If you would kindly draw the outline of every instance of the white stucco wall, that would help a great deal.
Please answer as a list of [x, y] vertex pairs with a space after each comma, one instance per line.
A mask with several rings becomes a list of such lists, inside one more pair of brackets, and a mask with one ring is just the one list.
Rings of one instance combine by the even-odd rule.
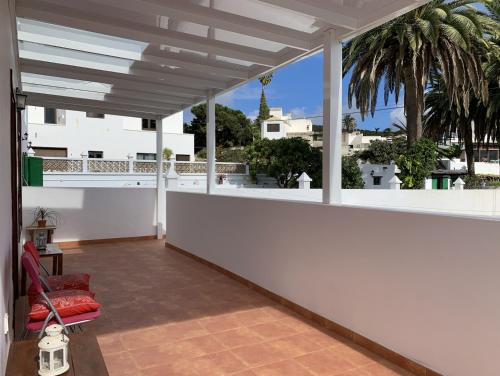
[[[156, 135], [154, 131], [142, 131], [141, 119], [111, 115], [105, 115], [105, 119], [87, 118], [84, 112], [66, 110], [66, 125], [44, 124], [44, 114], [43, 107], [29, 107], [28, 109], [28, 127], [29, 139], [34, 147], [59, 147], [68, 149], [68, 157], [80, 157], [82, 152], [95, 151], [103, 151], [105, 159], [126, 159], [129, 153], [135, 157], [137, 153], [156, 153]], [[174, 154], [182, 154], [189, 155], [191, 160], [194, 160], [194, 134], [183, 134], [183, 113], [180, 112], [163, 119], [164, 132], [163, 139], [164, 146], [173, 150]]]
[[54, 235], [54, 241], [60, 242], [65, 241], [118, 238], [123, 237], [147, 236], [156, 234], [156, 189], [146, 188], [141, 189], [135, 188], [59, 188], [23, 187], [23, 225], [30, 225], [33, 221], [33, 211], [38, 205], [56, 210], [60, 217], [60, 221]]
[[0, 6], [0, 58], [0, 163], [0, 295], [0, 374], [5, 374], [8, 352], [12, 336], [12, 329], [4, 327], [4, 314], [8, 312], [12, 321], [12, 261], [11, 257], [12, 249], [11, 241], [12, 231], [11, 195], [10, 140], [10, 105], [11, 101], [10, 80], [10, 69], [14, 69], [14, 59], [12, 45], [11, 20], [9, 6], [14, 6], [12, 1], [1, 1]]
[[[498, 293], [500, 260], [500, 221], [456, 218], [439, 215], [408, 213], [374, 209], [330, 206], [312, 203], [301, 203], [176, 192], [167, 192], [167, 217], [176, 219], [170, 221], [168, 235], [169, 242], [212, 262], [375, 341], [442, 374], [458, 376], [499, 376], [500, 360], [497, 353], [500, 346], [500, 297]], [[308, 224], [308, 232], [292, 230], [303, 227], [304, 222]]]

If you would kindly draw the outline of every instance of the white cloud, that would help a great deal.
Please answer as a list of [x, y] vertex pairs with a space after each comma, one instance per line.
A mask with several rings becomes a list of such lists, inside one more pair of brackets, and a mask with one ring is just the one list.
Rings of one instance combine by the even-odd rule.
[[404, 113], [404, 108], [396, 108], [398, 109], [393, 109], [390, 114], [391, 125], [393, 123], [399, 124], [401, 123], [406, 124], [406, 117]]
[[[235, 101], [242, 100], [256, 100], [256, 101], [260, 100], [261, 90], [259, 86], [247, 84], [225, 93], [221, 95], [216, 98], [216, 102], [223, 105], [228, 106], [234, 105]], [[272, 97], [272, 91], [266, 88], [266, 97]]]
[[290, 110], [290, 112], [293, 118], [305, 118], [306, 116], [306, 107], [295, 107]]
[[250, 120], [254, 121], [257, 117], [259, 114], [259, 110], [256, 109], [256, 110], [249, 112], [251, 113], [246, 114], [246, 115]]

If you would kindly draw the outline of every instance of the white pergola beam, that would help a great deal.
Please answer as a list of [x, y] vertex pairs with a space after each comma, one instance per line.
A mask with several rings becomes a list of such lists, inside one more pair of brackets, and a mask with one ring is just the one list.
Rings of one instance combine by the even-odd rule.
[[275, 53], [251, 47], [215, 40], [209, 40], [203, 37], [148, 25], [131, 22], [127, 20], [110, 17], [102, 14], [90, 12], [79, 8], [88, 4], [71, 1], [60, 2], [53, 0], [42, 1], [34, 0], [20, 0], [16, 6], [16, 12], [21, 17], [103, 34], [118, 37], [130, 39], [147, 43], [160, 44], [211, 54], [227, 57], [273, 67], [275, 63]]
[[[31, 106], [38, 106], [50, 108], [56, 108], [76, 111], [91, 112], [107, 114], [111, 115], [150, 119], [160, 117], [157, 115], [153, 115], [150, 113], [144, 113], [139, 111], [129, 110], [125, 110], [113, 108], [102, 106], [94, 107], [96, 106], [88, 106], [80, 104], [71, 104], [65, 103], [63, 104], [59, 101], [52, 101], [39, 97], [28, 97], [27, 104]], [[162, 115], [164, 117], [169, 116], [175, 112], [168, 112]]]
[[133, 76], [138, 79], [165, 81], [179, 86], [225, 89], [228, 85], [227, 81], [206, 78], [190, 75], [186, 75], [168, 68], [160, 68], [157, 70], [151, 70], [140, 67], [136, 67], [137, 63], [133, 60], [104, 56], [86, 52], [71, 50], [64, 48], [43, 45], [30, 42], [19, 42], [19, 56], [21, 59], [32, 60], [56, 64], [69, 65], [72, 67], [79, 67], [93, 69], [97, 71], [129, 76]]
[[149, 15], [161, 15], [178, 20], [191, 22], [207, 26], [253, 37], [271, 41], [302, 50], [310, 50], [310, 35], [304, 32], [253, 19], [227, 12], [207, 7], [194, 5], [185, 0], [181, 1], [175, 0], [146, 0], [142, 1], [134, 0], [107, 0], [105, 5], [110, 5], [131, 11]]
[[348, 29], [355, 30], [358, 26], [358, 22], [356, 18], [347, 15], [341, 12], [341, 7], [335, 6], [332, 2], [327, 6], [316, 0], [310, 0], [306, 1], [300, 0], [260, 0], [260, 1], [287, 9], [314, 17], [323, 21], [333, 27], [338, 26]]
[[154, 82], [135, 80], [133, 76], [119, 74], [86, 68], [77, 67], [31, 60], [19, 59], [21, 72], [31, 73], [49, 76], [112, 84], [117, 88], [124, 88], [132, 90], [147, 91], [162, 94], [192, 97], [198, 98], [205, 95], [202, 90], [165, 84], [161, 84], [162, 81]]
[[60, 103], [60, 105], [74, 105], [76, 106], [81, 105], [85, 107], [106, 108], [117, 110], [140, 112], [148, 114], [151, 119], [169, 113], [181, 111], [179, 109], [165, 108], [159, 108], [145, 107], [137, 105], [115, 103], [102, 100], [94, 100], [79, 98], [37, 93], [30, 93], [29, 96], [34, 100], [49, 101], [53, 103]]
[[[187, 106], [191, 102], [186, 98], [173, 96], [153, 94], [146, 92], [141, 92], [132, 90], [112, 88], [108, 90], [102, 87], [92, 86], [88, 88], [80, 84], [76, 84], [72, 82], [67, 82], [60, 80], [53, 80], [22, 75], [23, 90], [30, 90], [26, 88], [34, 88], [38, 87], [44, 90], [71, 90], [82, 93], [83, 96], [86, 93], [97, 95], [99, 94], [111, 97], [135, 99], [145, 100], [160, 104], [182, 106]], [[201, 101], [202, 97], [197, 100]]]
[[325, 31], [324, 48], [324, 56], [323, 95], [324, 99], [323, 106], [323, 165], [322, 169], [323, 199], [323, 204], [341, 204], [342, 157], [342, 145], [341, 143], [342, 131], [342, 43], [337, 38], [334, 30]]
[[178, 111], [183, 107], [179, 105], [146, 100], [140, 97], [132, 98], [126, 98], [108, 94], [93, 92], [83, 92], [79, 90], [49, 87], [38, 85], [25, 84], [23, 87], [23, 92], [30, 94], [39, 94], [87, 100], [97, 100], [105, 103], [122, 105], [128, 105], [133, 107], [137, 106], [145, 108], [149, 108], [156, 111], [163, 111], [165, 110]]
[[39, 25], [28, 25], [22, 24], [22, 28], [18, 32], [18, 38], [20, 41], [29, 42], [93, 53], [108, 56], [134, 60], [139, 62], [143, 62], [161, 65], [182, 67], [186, 71], [190, 71], [203, 74], [234, 78], [245, 79], [249, 78], [248, 70], [245, 66], [217, 61], [210, 61], [194, 54], [178, 53], [174, 53], [167, 51], [161, 51], [157, 45], [159, 51], [153, 51], [149, 48], [145, 51], [141, 53], [120, 48], [116, 46], [112, 48], [108, 45], [103, 45], [102, 41], [95, 37], [92, 44], [89, 40], [89, 35], [81, 35], [82, 32], [77, 32], [73, 30], [56, 30]]

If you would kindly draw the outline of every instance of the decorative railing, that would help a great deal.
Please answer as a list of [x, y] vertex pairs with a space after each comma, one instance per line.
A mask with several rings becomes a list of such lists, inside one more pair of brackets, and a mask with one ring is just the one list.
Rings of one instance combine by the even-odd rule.
[[[43, 169], [45, 173], [121, 173], [156, 174], [156, 161], [132, 160], [134, 159], [124, 160], [88, 159], [50, 158], [46, 156], [43, 160]], [[180, 161], [175, 163], [175, 169], [178, 174], [206, 174], [207, 170], [206, 162], [190, 162]], [[239, 163], [217, 162], [216, 165], [216, 174], [248, 174], [247, 164]], [[165, 174], [170, 167], [170, 161], [164, 161], [162, 170]]]
[[88, 172], [94, 172], [117, 173], [128, 173], [129, 170], [128, 161], [112, 160], [92, 159], [88, 159]]
[[44, 158], [43, 161], [43, 172], [64, 172], [73, 173], [71, 172], [77, 173], [83, 171], [83, 159], [74, 159]]

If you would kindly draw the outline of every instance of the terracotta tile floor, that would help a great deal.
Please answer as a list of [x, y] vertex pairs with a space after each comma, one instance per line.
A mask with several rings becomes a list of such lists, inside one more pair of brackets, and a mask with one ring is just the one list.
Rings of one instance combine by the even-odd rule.
[[324, 375], [353, 376], [410, 375], [409, 373], [390, 364], [339, 337], [326, 332], [250, 289], [207, 267], [165, 247], [163, 241], [140, 241], [113, 244], [91, 245], [65, 251], [65, 273], [80, 271], [91, 273], [91, 286], [102, 306], [103, 317], [85, 326], [87, 331], [95, 331], [109, 371], [111, 375], [196, 375], [236, 375], [243, 376], [270, 375], [299, 376]]

